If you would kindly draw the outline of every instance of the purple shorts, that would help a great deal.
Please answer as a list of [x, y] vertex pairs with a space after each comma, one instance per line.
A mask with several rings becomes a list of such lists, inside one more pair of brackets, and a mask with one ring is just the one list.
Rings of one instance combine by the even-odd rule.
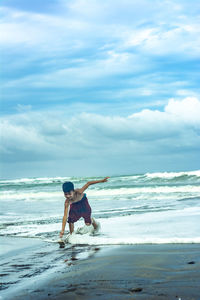
[[80, 201], [70, 204], [70, 209], [68, 218], [67, 222], [69, 223], [73, 223], [77, 221], [82, 217], [84, 218], [85, 223], [87, 223], [91, 224], [91, 208], [88, 202], [88, 200], [86, 196], [84, 194], [84, 196]]

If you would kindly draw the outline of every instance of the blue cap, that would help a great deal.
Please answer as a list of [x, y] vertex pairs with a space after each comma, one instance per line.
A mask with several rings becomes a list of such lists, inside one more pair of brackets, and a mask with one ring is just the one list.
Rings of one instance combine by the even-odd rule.
[[62, 186], [63, 192], [66, 193], [74, 190], [74, 184], [71, 182], [65, 182]]

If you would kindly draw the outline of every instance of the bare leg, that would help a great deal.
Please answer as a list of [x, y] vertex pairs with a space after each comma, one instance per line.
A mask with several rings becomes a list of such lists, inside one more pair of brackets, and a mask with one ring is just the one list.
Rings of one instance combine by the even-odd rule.
[[85, 225], [90, 226], [92, 224], [95, 230], [96, 228], [97, 230], [97, 225], [94, 219], [92, 218], [91, 217], [92, 223], [85, 223]]
[[92, 217], [92, 224], [95, 230], [96, 229], [97, 229], [98, 226], [94, 219]]
[[74, 223], [69, 223], [69, 227], [70, 233], [71, 235], [74, 231]]

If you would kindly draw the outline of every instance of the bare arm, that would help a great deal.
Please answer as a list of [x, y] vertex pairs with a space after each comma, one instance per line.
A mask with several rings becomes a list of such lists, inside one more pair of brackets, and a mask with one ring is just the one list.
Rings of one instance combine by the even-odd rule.
[[66, 224], [68, 213], [69, 202], [65, 201], [64, 215], [62, 221], [62, 230], [60, 232], [60, 238], [61, 236], [61, 239], [64, 234]]
[[101, 180], [91, 181], [88, 182], [80, 189], [77, 190], [81, 193], [82, 193], [91, 185], [99, 183], [107, 182], [107, 180], [111, 177], [105, 177], [105, 178]]

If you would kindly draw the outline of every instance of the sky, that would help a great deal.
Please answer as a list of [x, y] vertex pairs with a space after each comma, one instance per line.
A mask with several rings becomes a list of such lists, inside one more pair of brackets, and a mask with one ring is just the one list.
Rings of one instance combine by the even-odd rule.
[[1, 109], [0, 115], [1, 125], [1, 178], [69, 176], [106, 176], [132, 174], [151, 172], [187, 171], [200, 169], [200, 59], [200, 2], [196, 0], [58, 0], [0, 0], [0, 40], [1, 56], [0, 83]]

